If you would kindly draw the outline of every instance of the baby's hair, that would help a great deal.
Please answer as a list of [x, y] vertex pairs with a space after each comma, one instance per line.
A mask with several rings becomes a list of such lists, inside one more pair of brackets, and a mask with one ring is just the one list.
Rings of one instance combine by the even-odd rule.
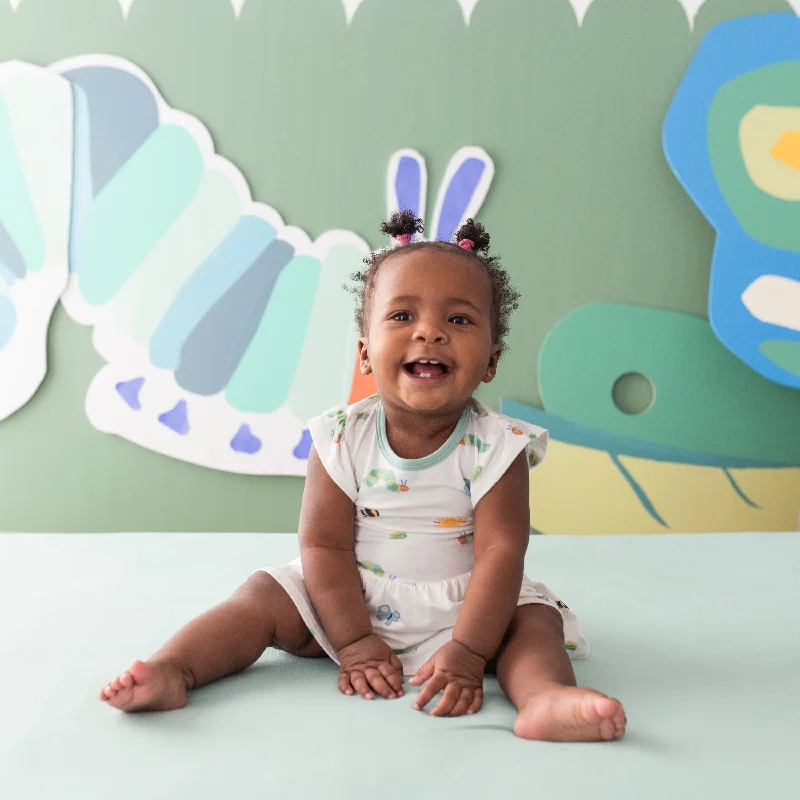
[[434, 248], [457, 253], [477, 261], [485, 268], [490, 278], [492, 293], [491, 325], [493, 342], [502, 345], [501, 356], [506, 348], [505, 339], [509, 331], [509, 317], [518, 308], [520, 295], [514, 289], [509, 275], [502, 267], [498, 256], [489, 254], [490, 235], [481, 224], [470, 218], [458, 229], [451, 242], [422, 240], [412, 243], [413, 234], [424, 232], [423, 222], [408, 209], [393, 213], [388, 221], [383, 221], [380, 227], [381, 232], [395, 239], [398, 246], [371, 253], [363, 259], [367, 268], [352, 274], [351, 279], [359, 285], [350, 289], [356, 296], [356, 320], [360, 334], [364, 335], [369, 311], [369, 307], [379, 267], [386, 259], [400, 251]]

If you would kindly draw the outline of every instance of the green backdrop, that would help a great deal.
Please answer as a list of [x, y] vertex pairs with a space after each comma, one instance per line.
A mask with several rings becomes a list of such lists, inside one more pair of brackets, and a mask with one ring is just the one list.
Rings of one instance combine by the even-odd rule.
[[[538, 405], [535, 360], [545, 333], [564, 315], [587, 302], [614, 301], [705, 314], [713, 232], [669, 171], [661, 150], [661, 123], [674, 91], [703, 33], [722, 19], [790, 7], [781, 0], [707, 0], [690, 29], [678, 0], [594, 0], [580, 29], [568, 0], [480, 0], [467, 28], [456, 0], [366, 0], [347, 27], [341, 0], [249, 0], [236, 20], [228, 0], [136, 0], [124, 22], [117, 0], [25, 0], [15, 13], [0, 2], [0, 59], [17, 58], [45, 65], [68, 56], [96, 51], [130, 58], [151, 76], [169, 104], [197, 116], [211, 131], [218, 151], [241, 168], [255, 195], [313, 236], [336, 226], [354, 230], [374, 246], [382, 244], [376, 227], [384, 213], [386, 164], [396, 148], [415, 147], [428, 159], [430, 209], [449, 157], [463, 144], [482, 145], [495, 160], [498, 173], [480, 216], [524, 297], [498, 377], [480, 396], [495, 407], [501, 395]], [[91, 329], [77, 326], [59, 308], [51, 326], [48, 378], [30, 403], [0, 425], [0, 530], [43, 531], [290, 531], [296, 529], [303, 482], [298, 478], [237, 476], [172, 460], [91, 428], [82, 409], [86, 389], [102, 362], [90, 344]]]

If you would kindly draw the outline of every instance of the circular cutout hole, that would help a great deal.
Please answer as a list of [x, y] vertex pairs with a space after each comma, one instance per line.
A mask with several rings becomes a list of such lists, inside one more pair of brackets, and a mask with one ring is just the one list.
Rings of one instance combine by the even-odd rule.
[[612, 391], [613, 400], [617, 408], [625, 414], [634, 415], [644, 413], [651, 408], [655, 400], [655, 388], [651, 380], [646, 376], [637, 372], [630, 372], [619, 377], [614, 384]]

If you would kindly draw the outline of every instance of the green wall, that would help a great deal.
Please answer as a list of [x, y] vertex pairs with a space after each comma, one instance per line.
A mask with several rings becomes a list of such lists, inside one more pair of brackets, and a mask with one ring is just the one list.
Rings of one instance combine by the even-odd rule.
[[[524, 297], [499, 376], [480, 396], [493, 405], [502, 394], [537, 405], [536, 356], [544, 335], [565, 313], [592, 301], [615, 301], [704, 314], [714, 234], [675, 180], [661, 153], [661, 124], [672, 95], [703, 33], [722, 19], [790, 7], [781, 0], [707, 0], [691, 31], [678, 0], [595, 0], [580, 29], [568, 0], [480, 0], [467, 28], [456, 0], [366, 0], [348, 27], [340, 0], [249, 0], [237, 20], [227, 0], [136, 0], [125, 22], [116, 0], [25, 0], [14, 14], [0, 2], [0, 59], [17, 58], [45, 65], [74, 54], [99, 52], [123, 55], [146, 70], [171, 105], [197, 116], [212, 132], [218, 151], [244, 171], [255, 198], [275, 206], [287, 221], [315, 236], [335, 226], [354, 230], [376, 247], [382, 244], [376, 227], [384, 212], [385, 170], [389, 156], [400, 147], [416, 147], [428, 160], [430, 209], [448, 159], [462, 144], [482, 145], [496, 161], [497, 174], [481, 216]], [[74, 324], [59, 307], [50, 331], [50, 374], [33, 401], [0, 425], [0, 530], [49, 531], [195, 530], [287, 531], [296, 529], [302, 486], [300, 478], [237, 476], [178, 462], [93, 430], [82, 411], [85, 391], [102, 362], [91, 346], [91, 330]]]

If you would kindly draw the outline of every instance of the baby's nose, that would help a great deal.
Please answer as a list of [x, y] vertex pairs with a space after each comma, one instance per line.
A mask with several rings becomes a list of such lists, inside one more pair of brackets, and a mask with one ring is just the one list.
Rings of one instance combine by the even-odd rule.
[[421, 323], [416, 327], [413, 338], [417, 341], [429, 343], [436, 342], [442, 342], [446, 339], [446, 335], [443, 329], [437, 325]]

